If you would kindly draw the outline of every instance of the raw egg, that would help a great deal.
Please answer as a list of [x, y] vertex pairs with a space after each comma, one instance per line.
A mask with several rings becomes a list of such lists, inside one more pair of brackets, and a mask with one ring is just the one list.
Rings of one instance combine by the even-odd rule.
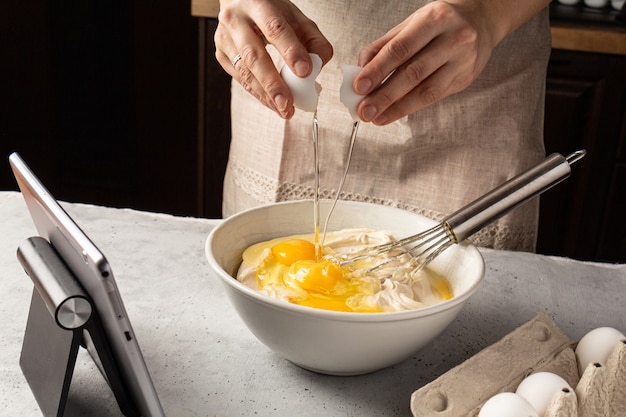
[[262, 253], [266, 255], [260, 262], [256, 272], [257, 283], [260, 289], [270, 285], [277, 285], [285, 287], [293, 291], [293, 295], [289, 301], [296, 304], [330, 310], [371, 312], [380, 311], [376, 307], [364, 304], [360, 305], [350, 304], [349, 300], [356, 295], [373, 294], [380, 289], [380, 284], [376, 279], [369, 277], [356, 277], [350, 276], [350, 270], [321, 257], [322, 253], [321, 248], [316, 256], [316, 248], [313, 242], [296, 237], [266, 242], [257, 247], [252, 247], [251, 254], [243, 254], [247, 257], [262, 257]]
[[386, 260], [377, 258], [360, 260], [347, 266], [341, 266], [329, 259], [327, 255], [338, 253], [348, 253], [361, 250], [365, 247], [393, 241], [393, 237], [386, 232], [363, 229], [346, 229], [325, 234], [324, 246], [315, 245], [316, 234], [305, 234], [288, 236], [257, 243], [248, 247], [242, 254], [242, 261], [236, 278], [247, 286], [274, 298], [293, 303], [322, 309], [353, 312], [388, 312], [409, 310], [435, 304], [453, 297], [453, 290], [448, 280], [442, 275], [427, 268], [413, 276], [411, 268], [398, 268], [392, 264], [378, 268], [373, 267]]
[[315, 246], [314, 244], [303, 239], [291, 239], [279, 243], [271, 247], [271, 251], [280, 263], [288, 266], [299, 260], [312, 260], [316, 259]]
[[285, 281], [308, 291], [323, 294], [331, 292], [336, 285], [344, 278], [344, 272], [340, 266], [332, 262], [325, 260], [316, 261], [314, 260], [298, 260], [292, 264], [288, 271]]

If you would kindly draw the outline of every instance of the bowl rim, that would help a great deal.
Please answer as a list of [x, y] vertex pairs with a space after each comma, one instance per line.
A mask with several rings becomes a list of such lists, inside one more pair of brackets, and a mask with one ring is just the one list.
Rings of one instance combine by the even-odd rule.
[[[478, 268], [479, 278], [474, 281], [462, 294], [456, 295], [449, 299], [436, 304], [416, 309], [393, 312], [346, 312], [321, 309], [292, 303], [271, 297], [249, 287], [239, 281], [222, 268], [213, 255], [211, 249], [217, 234], [221, 233], [223, 229], [227, 227], [226, 218], [210, 231], [205, 243], [205, 255], [210, 266], [224, 284], [229, 286], [238, 292], [262, 304], [281, 310], [286, 310], [292, 313], [339, 321], [362, 322], [384, 322], [410, 320], [420, 317], [433, 315], [444, 310], [448, 310], [465, 301], [477, 291], [484, 278], [485, 264], [483, 256], [474, 245], [464, 242], [457, 244], [463, 246], [479, 259]], [[301, 203], [308, 200], [294, 200], [265, 204], [244, 210], [235, 214], [227, 219], [244, 216], [253, 211], [262, 210], [271, 206]], [[340, 202], [376, 205], [376, 203], [339, 200]], [[397, 209], [395, 207], [382, 206]], [[420, 216], [418, 213], [411, 213]]]

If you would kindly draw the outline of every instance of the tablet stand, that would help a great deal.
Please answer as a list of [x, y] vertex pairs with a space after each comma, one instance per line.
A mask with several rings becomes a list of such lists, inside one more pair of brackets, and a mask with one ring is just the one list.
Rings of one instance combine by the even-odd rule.
[[95, 347], [89, 350], [112, 390], [122, 413], [127, 416], [140, 416], [126, 390], [117, 365], [114, 359], [98, 315], [90, 298], [48, 241], [40, 237], [31, 237], [23, 242], [18, 249], [18, 259], [33, 282], [34, 286], [20, 359], [20, 365], [27, 381], [44, 416], [64, 416], [69, 390], [79, 347]]

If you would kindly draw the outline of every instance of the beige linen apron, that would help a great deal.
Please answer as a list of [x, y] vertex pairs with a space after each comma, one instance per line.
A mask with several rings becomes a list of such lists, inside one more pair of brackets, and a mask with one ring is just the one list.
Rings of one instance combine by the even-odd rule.
[[[543, 136], [543, 117], [546, 69], [551, 43], [547, 9], [498, 44], [481, 76], [467, 89], [385, 127], [361, 123], [348, 176], [341, 195], [342, 199], [364, 201], [393, 206], [420, 213], [438, 220], [542, 159], [544, 155]], [[224, 217], [247, 208], [275, 201], [312, 198], [314, 185], [313, 149], [311, 128], [312, 114], [297, 110], [292, 120], [285, 121], [259, 103], [234, 81], [232, 91], [232, 142], [224, 186]], [[319, 100], [320, 148], [322, 198], [332, 198], [340, 180], [348, 148], [352, 123], [349, 113], [339, 101], [339, 89], [342, 79], [340, 64], [356, 64], [359, 50], [403, 20], [427, 1], [340, 0], [334, 1], [299, 0], [294, 1], [308, 17], [315, 21], [334, 47], [334, 57], [323, 69], [317, 80], [323, 87]], [[538, 200], [519, 208], [472, 237], [473, 242], [480, 246], [504, 249], [534, 251], [538, 213]]]

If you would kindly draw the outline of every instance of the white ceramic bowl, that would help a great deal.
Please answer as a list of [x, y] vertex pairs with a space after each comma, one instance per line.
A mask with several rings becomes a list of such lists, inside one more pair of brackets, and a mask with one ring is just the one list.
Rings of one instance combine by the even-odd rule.
[[[244, 211], [225, 220], [210, 233], [206, 245], [206, 255], [211, 266], [224, 285], [226, 293], [241, 318], [256, 337], [271, 349], [297, 365], [316, 372], [337, 375], [353, 375], [371, 372], [396, 364], [408, 358], [442, 332], [455, 318], [468, 299], [477, 289], [484, 275], [484, 261], [475, 246], [465, 244], [455, 245], [443, 253], [430, 266], [444, 273], [449, 280], [455, 294], [453, 298], [439, 304], [416, 310], [386, 313], [352, 313], [331, 311], [302, 306], [271, 298], [245, 286], [234, 278], [239, 267], [243, 251], [252, 244], [278, 237], [311, 232], [313, 228], [313, 201], [295, 201], [268, 205]], [[329, 221], [329, 231], [358, 227], [368, 227], [392, 232], [396, 238], [406, 237], [434, 224], [432, 220], [404, 210], [368, 203], [339, 201]], [[320, 219], [324, 220], [332, 202], [322, 201]]]

